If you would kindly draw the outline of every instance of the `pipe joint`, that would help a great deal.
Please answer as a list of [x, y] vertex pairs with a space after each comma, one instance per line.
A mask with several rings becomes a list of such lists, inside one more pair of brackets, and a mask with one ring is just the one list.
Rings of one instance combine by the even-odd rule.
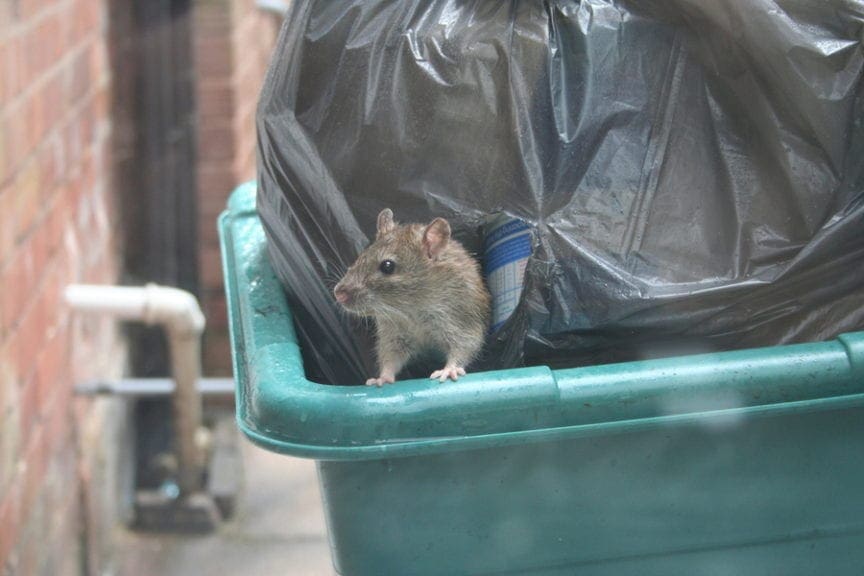
[[149, 324], [157, 324], [164, 325], [170, 332], [180, 335], [198, 336], [203, 332], [206, 322], [203, 314], [195, 297], [189, 293], [180, 289], [161, 286], [150, 283], [144, 287], [145, 295], [144, 321]]
[[178, 484], [182, 495], [188, 495], [200, 489], [202, 478], [198, 444], [196, 439], [201, 423], [201, 400], [197, 388], [197, 383], [200, 377], [200, 340], [205, 324], [205, 319], [196, 299], [189, 293], [179, 289], [149, 284], [144, 287], [132, 287], [81, 285], [69, 285], [65, 291], [66, 301], [73, 310], [110, 316], [127, 321], [138, 321], [161, 326], [168, 336], [173, 374], [176, 384], [173, 394], [175, 437], [175, 447], [178, 463]]

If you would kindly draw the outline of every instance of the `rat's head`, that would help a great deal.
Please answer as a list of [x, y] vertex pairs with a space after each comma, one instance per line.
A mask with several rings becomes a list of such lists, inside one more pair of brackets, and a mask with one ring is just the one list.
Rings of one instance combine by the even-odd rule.
[[425, 292], [434, 288], [430, 275], [437, 259], [450, 240], [450, 226], [446, 220], [438, 217], [426, 226], [410, 225], [403, 226], [396, 224], [391, 209], [385, 209], [378, 215], [376, 240], [362, 252], [333, 290], [335, 298], [346, 310], [362, 316], [371, 316], [409, 309], [421, 301]]

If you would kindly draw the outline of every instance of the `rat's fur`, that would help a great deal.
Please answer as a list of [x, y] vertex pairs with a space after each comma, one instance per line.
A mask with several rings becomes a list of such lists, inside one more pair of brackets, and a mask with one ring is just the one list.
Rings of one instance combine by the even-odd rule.
[[[443, 352], [447, 359], [446, 366], [431, 376], [442, 381], [448, 378], [457, 379], [481, 349], [489, 322], [490, 298], [482, 279], [478, 264], [459, 243], [451, 239], [449, 223], [439, 217], [427, 225], [415, 224], [397, 225], [392, 218], [389, 208], [379, 214], [377, 238], [358, 258], [333, 291], [337, 298], [350, 313], [375, 318], [377, 334], [377, 352], [380, 376], [368, 380], [367, 384], [381, 384], [394, 381], [397, 373], [415, 354], [430, 348]], [[379, 266], [384, 259], [395, 262], [395, 272], [389, 275], [382, 273]]]

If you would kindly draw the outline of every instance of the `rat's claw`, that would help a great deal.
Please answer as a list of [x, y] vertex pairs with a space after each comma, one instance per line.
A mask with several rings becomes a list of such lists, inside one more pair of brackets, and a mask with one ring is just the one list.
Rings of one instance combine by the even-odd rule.
[[454, 366], [446, 366], [443, 369], [434, 371], [430, 376], [430, 379], [438, 379], [441, 383], [445, 382], [448, 378], [456, 381], [459, 376], [464, 376], [466, 373], [463, 368]]
[[368, 386], [374, 385], [380, 387], [384, 384], [392, 383], [396, 382], [394, 378], [386, 376], [375, 378], [370, 378], [364, 383]]

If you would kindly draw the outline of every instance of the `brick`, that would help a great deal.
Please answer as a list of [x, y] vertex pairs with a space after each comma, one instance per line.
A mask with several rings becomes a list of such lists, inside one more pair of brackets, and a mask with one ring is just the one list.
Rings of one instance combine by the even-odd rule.
[[[96, 162], [99, 160], [96, 155], [98, 151], [98, 140], [95, 136], [95, 133], [91, 130], [89, 138], [85, 139], [82, 136], [82, 156], [80, 162], [82, 181], [82, 192], [87, 193], [92, 192], [96, 185], [97, 180], [101, 180], [103, 174], [97, 173], [97, 169]], [[85, 133], [86, 126], [81, 128], [81, 134]], [[91, 120], [81, 120], [85, 124]]]
[[77, 456], [72, 435], [57, 439], [51, 447], [49, 463], [40, 497], [47, 507], [46, 519], [49, 524], [42, 529], [43, 538], [53, 551], [54, 544], [61, 545], [57, 538], [64, 538], [65, 524], [75, 519], [72, 515], [76, 514], [78, 497], [74, 485], [74, 480], [78, 477], [77, 466]]
[[0, 567], [5, 566], [15, 545], [17, 544], [20, 527], [21, 508], [20, 494], [21, 496], [21, 484], [20, 481], [12, 485], [10, 489], [4, 493], [4, 497], [0, 502]]
[[66, 188], [61, 187], [59, 192], [52, 198], [49, 205], [45, 222], [46, 240], [46, 249], [49, 258], [53, 258], [57, 253], [60, 250], [67, 224], [67, 215], [65, 211], [66, 206], [63, 202], [63, 198]]
[[207, 34], [229, 34], [231, 29], [230, 8], [228, 0], [208, 0], [194, 2], [194, 26], [196, 33]]
[[[4, 50], [0, 52], [3, 58], [0, 62], [0, 104], [5, 104], [9, 102], [20, 93], [24, 85], [23, 80], [24, 67], [23, 62], [24, 57], [21, 38], [9, 35], [2, 42]], [[1, 5], [8, 2], [0, 2]]]
[[218, 78], [229, 78], [231, 74], [231, 45], [229, 39], [225, 37], [196, 39], [194, 48], [195, 62], [195, 75], [212, 80]]
[[38, 389], [35, 380], [31, 379], [30, 381], [25, 381], [20, 391], [19, 420], [19, 431], [20, 445], [26, 446], [38, 424], [39, 413], [38, 396]]
[[228, 83], [212, 83], [207, 86], [199, 86], [197, 95], [198, 109], [198, 117], [200, 123], [222, 122], [229, 125], [233, 112], [234, 108], [233, 90]]
[[[12, 2], [4, 1], [0, 3], [0, 38], [4, 32], [15, 24], [17, 20], [16, 7]], [[0, 568], [4, 564], [0, 561]]]
[[207, 319], [207, 327], [215, 332], [224, 332], [228, 325], [227, 310], [224, 295], [220, 294], [217, 296], [202, 299], [205, 316]]
[[[0, 338], [0, 414], [4, 413], [5, 410], [18, 405], [18, 390], [17, 369], [18, 363], [16, 359], [13, 355], [17, 353], [17, 347], [14, 346], [10, 338], [4, 340]], [[0, 429], [1, 431], [5, 423], [0, 419]]]
[[214, 193], [207, 196], [198, 210], [199, 225], [199, 229], [206, 227], [213, 227], [217, 225], [218, 217], [225, 208], [226, 204], [225, 199], [219, 195]]
[[50, 7], [57, 4], [56, 0], [17, 0], [17, 17], [24, 20], [33, 19], [33, 16], [45, 11]]
[[[5, 221], [0, 227], [0, 278], [2, 278], [2, 272], [4, 265], [8, 260], [12, 253], [15, 243], [16, 229], [11, 222]], [[11, 187], [6, 189], [0, 189], [0, 215], [9, 215], [14, 213], [14, 207], [16, 200]], [[0, 307], [0, 335], [2, 335], [4, 324], [2, 307]], [[0, 290], [0, 295], [2, 295], [3, 290]]]
[[50, 266], [53, 255], [51, 252], [51, 239], [50, 231], [47, 225], [47, 211], [50, 205], [44, 204], [40, 207], [39, 219], [37, 226], [32, 234], [34, 267], [38, 276], [44, 283], [44, 279], [50, 276], [51, 270]]
[[47, 543], [48, 529], [47, 513], [48, 505], [42, 498], [34, 498], [34, 504], [26, 510], [27, 515], [23, 518], [19, 542], [16, 548], [17, 569], [22, 574], [37, 574], [39, 570], [40, 558], [51, 555], [51, 550], [39, 550]]
[[8, 69], [7, 71], [8, 61], [12, 60], [11, 50], [8, 41], [0, 41], [0, 112], [2, 112], [3, 107], [11, 98], [11, 90], [7, 79]]
[[[0, 347], [0, 359], [4, 364], [6, 374], [11, 377], [17, 388], [20, 382], [21, 362], [20, 346], [17, 338], [7, 337]], [[17, 398], [17, 394], [10, 397]]]
[[219, 250], [214, 248], [204, 251], [199, 254], [199, 280], [203, 287], [207, 288], [222, 287], [222, 279], [221, 256]]
[[[57, 185], [62, 184], [68, 178], [69, 164], [66, 157], [65, 142], [64, 137], [65, 119], [61, 118], [61, 120], [54, 128], [50, 136], [45, 144], [46, 154], [51, 154], [51, 163], [53, 167], [52, 180], [51, 185]], [[62, 99], [63, 95], [61, 90], [60, 98]]]
[[18, 173], [13, 186], [15, 200], [13, 225], [16, 231], [15, 237], [18, 241], [28, 232], [35, 221], [41, 207], [41, 189], [40, 166], [36, 159], [32, 157]]
[[74, 106], [86, 95], [92, 84], [93, 79], [90, 75], [90, 61], [93, 56], [89, 53], [96, 48], [96, 42], [94, 38], [84, 43], [81, 49], [77, 51], [67, 69], [68, 81], [66, 92], [67, 105]]
[[[63, 85], [64, 81], [62, 69], [56, 69], [41, 86], [38, 92], [37, 99], [39, 107], [43, 110], [44, 116], [44, 130], [40, 133], [39, 142], [45, 140], [48, 135], [56, 130], [58, 124], [62, 119], [65, 112], [63, 108]], [[50, 146], [44, 146], [42, 156], [53, 158], [53, 156], [50, 152]], [[53, 180], [54, 176], [53, 171], [53, 166], [51, 166], [52, 174], [46, 176], [46, 179]]]
[[12, 146], [12, 141], [7, 146], [8, 129], [6, 120], [2, 114], [2, 110], [0, 110], [0, 193], [2, 193], [4, 186], [3, 186], [11, 172], [10, 160], [9, 155], [12, 152], [8, 148]]
[[85, 262], [85, 267], [83, 273], [83, 282], [91, 284], [100, 284], [107, 283], [108, 272], [103, 265], [102, 254], [101, 252]]
[[34, 369], [35, 360], [45, 338], [44, 313], [30, 302], [20, 320], [13, 338], [17, 338], [18, 351], [20, 355], [19, 359], [19, 367], [22, 377], [26, 380]]
[[[19, 457], [20, 435], [20, 422], [19, 420], [20, 412], [17, 406], [10, 406], [0, 412], [0, 448], [0, 494], [5, 494], [7, 488], [11, 483], [15, 469], [15, 465]], [[11, 401], [18, 401], [14, 399]]]
[[93, 180], [92, 159], [92, 147], [95, 139], [97, 128], [97, 119], [92, 96], [84, 102], [75, 120], [78, 124], [78, 130], [79, 144], [82, 148], [82, 157], [83, 163], [82, 168], [88, 168], [88, 173], [84, 175], [88, 182]]
[[31, 150], [35, 151], [48, 129], [46, 103], [44, 96], [40, 88], [35, 88], [26, 93], [24, 104], [24, 113], [26, 120], [27, 140], [31, 146]]
[[17, 362], [12, 355], [17, 349], [7, 345], [0, 348], [0, 495], [4, 494], [12, 478], [19, 452], [20, 440], [20, 390], [17, 375]]
[[208, 249], [219, 249], [219, 238], [217, 225], [213, 222], [200, 222], [198, 229], [198, 250], [200, 251]]
[[233, 172], [233, 168], [229, 163], [207, 162], [199, 166], [197, 177], [199, 206], [211, 212], [219, 211], [225, 208], [226, 202], [231, 192], [239, 184]]
[[211, 5], [207, 6], [200, 0], [196, 0], [194, 8], [193, 23], [194, 42], [197, 47], [209, 41], [214, 41], [222, 38], [230, 40], [236, 26], [236, 21], [231, 13], [230, 7], [226, 6], [220, 7]]
[[59, 60], [63, 52], [64, 44], [61, 15], [55, 11], [49, 16], [43, 19], [26, 33], [24, 41], [24, 64], [25, 68], [24, 81], [25, 85], [31, 84]]
[[[78, 504], [76, 489], [67, 489], [65, 502], [59, 502], [54, 508], [50, 520], [51, 529], [47, 548], [51, 554], [45, 554], [39, 568], [39, 573], [48, 576], [79, 576], [81, 570], [78, 564], [81, 555], [79, 534], [82, 512]], [[48, 472], [52, 476], [74, 477], [74, 469], [71, 476], [66, 471]], [[106, 573], [103, 569], [92, 573]]]
[[58, 452], [68, 449], [75, 449], [71, 442], [72, 431], [74, 420], [74, 413], [72, 407], [75, 402], [74, 391], [71, 386], [58, 387], [58, 392], [54, 398], [53, 404], [47, 416], [46, 423], [46, 432], [53, 448], [54, 459], [58, 458]]
[[15, 286], [16, 290], [0, 290], [3, 310], [2, 316], [4, 325], [4, 333], [9, 331], [18, 324], [22, 312], [25, 307], [28, 297], [35, 288], [36, 281], [33, 266], [32, 255], [28, 253], [25, 245], [16, 250], [4, 269], [0, 270], [0, 286]]
[[87, 55], [88, 61], [88, 75], [93, 81], [95, 85], [100, 85], [107, 79], [109, 67], [108, 68], [107, 54], [104, 43], [100, 41], [93, 41]]
[[68, 180], [74, 180], [75, 176], [75, 171], [80, 168], [79, 165], [81, 161], [82, 151], [80, 147], [79, 128], [79, 124], [73, 119], [61, 128], [61, 135], [64, 163], [67, 168], [65, 172]]
[[[110, 117], [111, 112], [110, 107], [111, 104], [107, 81], [100, 83], [101, 88], [94, 93], [91, 105], [93, 107], [93, 111], [98, 122], [106, 123]], [[99, 52], [104, 55], [104, 50]], [[107, 67], [107, 62], [102, 61]], [[108, 139], [106, 137], [106, 143], [108, 143]]]
[[232, 372], [230, 338], [223, 332], [206, 333], [203, 360], [204, 372], [209, 375], [216, 376], [230, 376]]
[[235, 120], [233, 126], [236, 136], [241, 143], [238, 147], [238, 151], [245, 155], [254, 150], [255, 134], [255, 101], [242, 103], [244, 105], [238, 109], [235, 114]]
[[237, 152], [235, 156], [235, 172], [241, 180], [248, 177], [247, 169], [250, 164], [250, 161], [254, 161], [256, 152], [255, 145], [255, 125], [253, 112], [250, 109], [250, 113], [244, 117], [239, 117], [234, 126]]
[[[223, 163], [207, 163], [199, 162], [197, 174], [197, 185], [199, 202], [204, 202], [210, 204], [214, 203], [221, 204], [223, 210], [228, 197], [231, 191], [236, 185], [236, 181], [231, 168]], [[212, 212], [213, 207], [207, 208]]]
[[7, 110], [5, 122], [6, 162], [4, 183], [9, 181], [13, 177], [24, 160], [31, 152], [36, 142], [31, 140], [32, 134], [27, 128], [27, 112], [26, 103], [19, 102]]
[[23, 511], [30, 512], [43, 485], [48, 462], [50, 448], [44, 426], [30, 422], [29, 440], [25, 442], [27, 447], [23, 456], [24, 466], [23, 485], [21, 499], [21, 507]]
[[72, 26], [70, 39], [72, 47], [78, 46], [88, 38], [101, 31], [102, 20], [103, 16], [102, 7], [103, 3], [97, 0], [76, 0], [73, 5], [70, 16]]
[[235, 174], [237, 174], [239, 182], [255, 179], [257, 165], [254, 151], [246, 153], [245, 157], [239, 157], [235, 160], [234, 167]]
[[64, 387], [68, 388], [70, 384], [68, 374], [69, 355], [64, 331], [62, 336], [55, 335], [48, 342], [38, 360], [36, 371], [37, 402], [41, 406], [48, 405], [58, 390]]
[[[62, 50], [63, 58], [65, 58], [75, 49], [75, 38], [73, 38], [74, 18], [74, 2], [68, 1], [60, 5], [59, 8], [61, 18], [61, 22], [59, 34], [59, 39]], [[65, 60], [60, 67], [65, 67]]]
[[199, 131], [198, 152], [199, 158], [205, 161], [228, 161], [232, 160], [235, 152], [232, 131], [227, 127], [219, 127], [215, 128], [207, 127], [202, 127]]
[[43, 213], [47, 212], [47, 205], [52, 201], [53, 197], [57, 190], [60, 177], [62, 176], [59, 172], [58, 156], [55, 151], [54, 141], [56, 140], [56, 134], [52, 137], [50, 142], [44, 144], [40, 149], [37, 159], [41, 183], [40, 188], [40, 201], [43, 205]]

